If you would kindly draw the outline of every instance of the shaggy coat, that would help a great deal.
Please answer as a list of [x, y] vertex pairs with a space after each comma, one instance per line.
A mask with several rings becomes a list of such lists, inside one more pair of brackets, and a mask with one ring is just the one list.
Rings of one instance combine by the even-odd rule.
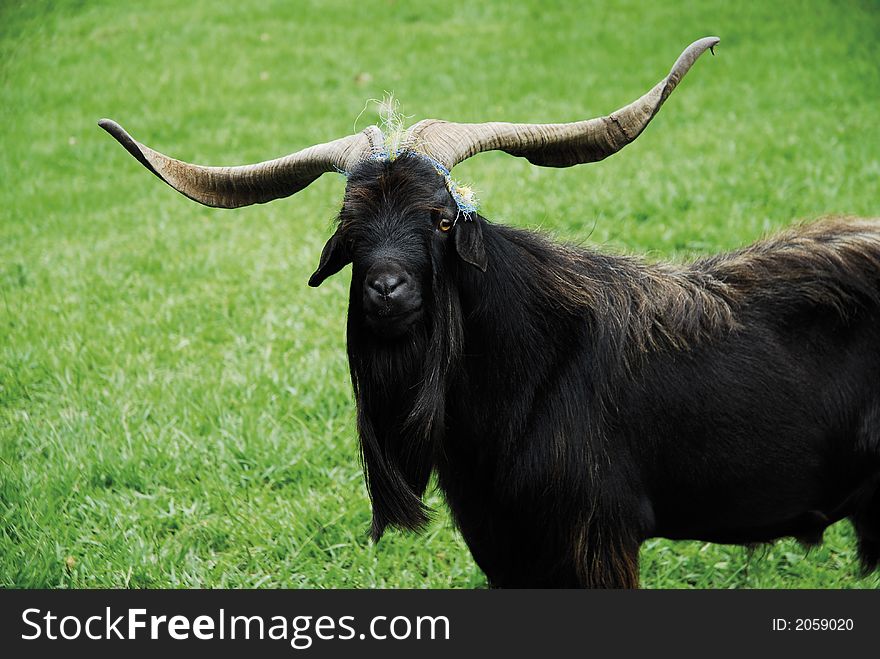
[[[863, 569], [875, 569], [880, 553], [880, 222], [836, 217], [796, 227], [744, 249], [682, 265], [660, 264], [558, 244], [536, 233], [496, 225], [479, 216], [458, 217], [451, 231], [440, 232], [437, 219], [456, 212], [442, 179], [424, 159], [404, 156], [392, 162], [367, 162], [350, 176], [338, 229], [326, 247], [313, 285], [353, 261], [348, 328], [348, 349], [365, 473], [373, 506], [372, 536], [377, 540], [389, 524], [414, 531], [428, 520], [422, 497], [433, 472], [467, 544], [494, 587], [636, 587], [639, 545], [653, 535], [749, 545], [791, 535], [806, 543], [818, 543], [826, 526], [848, 516], [855, 525]], [[371, 263], [390, 254], [416, 274], [424, 302], [422, 314], [401, 337], [390, 339], [366, 327], [362, 308], [364, 275]]]

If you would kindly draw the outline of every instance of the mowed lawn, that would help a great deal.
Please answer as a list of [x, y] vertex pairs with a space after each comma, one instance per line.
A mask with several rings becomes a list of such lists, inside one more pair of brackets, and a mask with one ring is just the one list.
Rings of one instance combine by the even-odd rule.
[[[367, 100], [393, 90], [412, 121], [432, 116], [462, 121], [567, 121], [604, 114], [638, 97], [663, 76], [687, 43], [709, 34], [723, 38], [715, 57], [703, 56], [639, 141], [605, 162], [563, 170], [541, 169], [500, 153], [483, 154], [458, 167], [456, 176], [475, 185], [490, 220], [549, 230], [560, 238], [655, 259], [682, 259], [742, 245], [776, 228], [829, 213], [880, 215], [880, 7], [869, 1], [767, 3], [523, 2], [183, 2], [3, 2], [0, 17], [0, 587], [485, 587], [485, 582], [435, 492], [428, 498], [437, 515], [422, 537], [391, 532], [375, 547], [366, 537], [370, 514], [358, 457], [344, 344], [348, 270], [316, 290], [306, 287], [341, 198], [344, 179], [329, 174], [293, 198], [233, 212], [201, 208], [158, 182], [95, 125], [100, 116], [113, 117], [144, 142], [182, 159], [208, 164], [252, 163], [352, 133], [377, 119]], [[642, 583], [648, 588], [878, 587], [877, 575], [859, 580], [853, 533], [846, 521], [829, 529], [824, 546], [806, 553], [792, 540], [755, 550], [693, 542], [649, 541], [642, 551]]]

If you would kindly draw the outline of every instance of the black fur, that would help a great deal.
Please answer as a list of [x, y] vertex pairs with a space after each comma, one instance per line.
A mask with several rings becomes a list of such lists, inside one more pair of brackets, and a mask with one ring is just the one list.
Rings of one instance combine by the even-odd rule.
[[[350, 176], [338, 231], [325, 250], [314, 284], [352, 260], [353, 272], [348, 324], [348, 349], [365, 472], [373, 507], [372, 535], [377, 541], [389, 524], [414, 531], [428, 520], [422, 497], [433, 470], [468, 546], [493, 586], [637, 587], [639, 545], [651, 535], [750, 545], [790, 535], [815, 544], [829, 524], [850, 516], [858, 533], [863, 570], [876, 569], [880, 550], [880, 222], [834, 219], [800, 227], [740, 251], [682, 266], [647, 264], [635, 259], [562, 246], [533, 233], [495, 225], [478, 216], [460, 217], [448, 233], [437, 223], [458, 213], [434, 167], [415, 155], [388, 163], [368, 162]], [[361, 304], [364, 271], [377, 259], [394, 257], [419, 274], [425, 311], [400, 338], [389, 340], [366, 329]]]

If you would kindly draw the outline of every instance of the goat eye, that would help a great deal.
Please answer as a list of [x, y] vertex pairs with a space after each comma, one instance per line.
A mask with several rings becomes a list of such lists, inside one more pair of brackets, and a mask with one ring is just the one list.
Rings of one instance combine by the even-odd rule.
[[453, 227], [454, 223], [453, 221], [446, 218], [442, 218], [438, 224], [438, 229], [443, 232], [447, 232]]

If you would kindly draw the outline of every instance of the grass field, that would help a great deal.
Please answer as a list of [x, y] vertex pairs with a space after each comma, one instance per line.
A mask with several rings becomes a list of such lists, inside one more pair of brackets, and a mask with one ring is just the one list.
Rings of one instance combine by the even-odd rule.
[[[606, 162], [563, 170], [539, 169], [500, 153], [481, 154], [455, 171], [476, 186], [489, 219], [550, 230], [560, 237], [661, 258], [684, 258], [740, 245], [793, 221], [829, 213], [880, 215], [880, 6], [865, 1], [752, 3], [530, 2], [179, 2], [3, 2], [0, 13], [0, 587], [483, 587], [485, 582], [435, 493], [429, 496], [437, 517], [422, 537], [391, 532], [376, 547], [368, 541], [369, 505], [359, 464], [344, 343], [348, 272], [313, 290], [306, 286], [340, 200], [344, 180], [329, 174], [294, 198], [232, 212], [202, 208], [160, 184], [95, 125], [102, 115], [119, 120], [138, 138], [178, 158], [210, 164], [251, 163], [350, 133], [376, 120], [364, 102], [393, 90], [414, 120], [431, 116], [457, 120], [565, 121], [603, 114], [638, 97], [665, 74], [685, 44], [713, 33], [723, 38], [716, 57], [704, 56], [638, 142]], [[809, 555], [789, 540], [752, 553], [737, 547], [653, 540], [642, 551], [642, 583], [649, 588], [879, 587], [877, 576], [858, 580], [852, 531], [842, 522]]]

